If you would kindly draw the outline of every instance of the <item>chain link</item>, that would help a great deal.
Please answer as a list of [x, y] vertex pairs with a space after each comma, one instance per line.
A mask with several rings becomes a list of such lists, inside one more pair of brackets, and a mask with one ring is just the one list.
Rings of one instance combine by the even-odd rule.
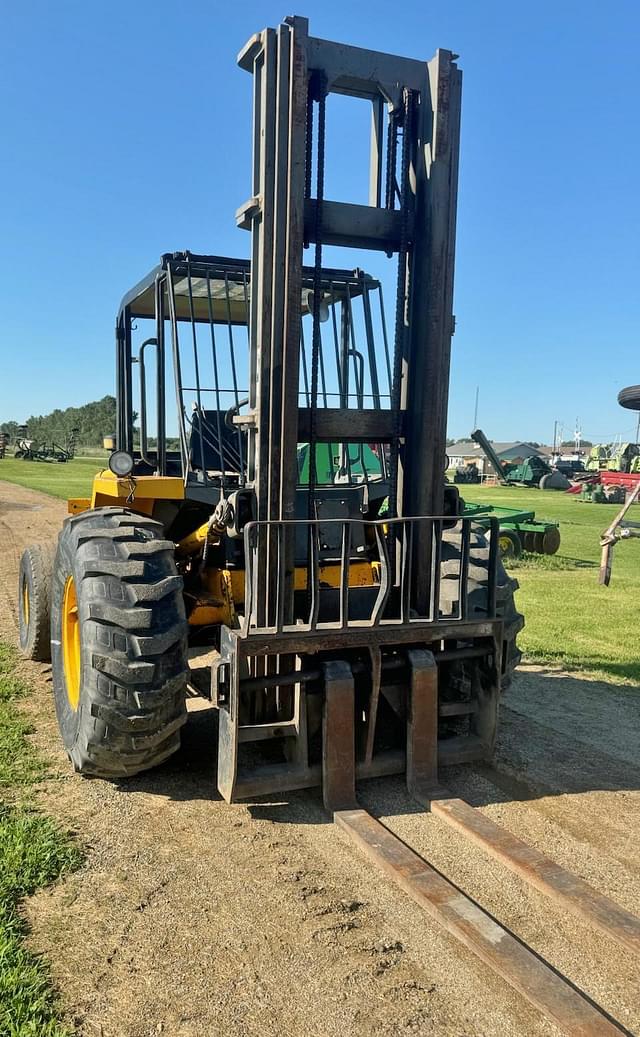
[[[394, 434], [391, 446], [390, 469], [390, 487], [389, 510], [390, 517], [397, 517], [397, 487], [401, 424], [400, 417], [402, 364], [406, 339], [406, 304], [409, 273], [407, 264], [409, 219], [409, 173], [410, 149], [412, 134], [412, 119], [415, 95], [413, 91], [405, 90], [403, 98], [402, 125], [402, 142], [400, 196], [401, 229], [398, 255], [396, 304], [393, 367], [393, 378], [391, 394], [394, 428]], [[387, 182], [395, 180], [395, 170], [387, 171]]]
[[316, 418], [321, 342], [320, 312], [322, 275], [322, 211], [324, 192], [325, 132], [327, 81], [324, 73], [314, 72], [310, 78], [309, 89], [309, 106], [316, 102], [318, 107], [317, 135], [315, 219], [314, 226], [315, 248], [313, 282], [313, 305], [312, 310], [313, 328], [310, 379], [310, 425], [309, 448], [309, 518], [314, 518], [314, 502], [317, 479], [316, 446]]

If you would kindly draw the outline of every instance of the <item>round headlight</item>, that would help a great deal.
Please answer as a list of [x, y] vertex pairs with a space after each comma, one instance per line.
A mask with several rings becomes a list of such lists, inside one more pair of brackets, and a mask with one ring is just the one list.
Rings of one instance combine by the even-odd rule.
[[128, 452], [121, 450], [116, 450], [110, 455], [109, 462], [109, 468], [117, 477], [126, 477], [132, 473], [134, 466], [134, 459]]

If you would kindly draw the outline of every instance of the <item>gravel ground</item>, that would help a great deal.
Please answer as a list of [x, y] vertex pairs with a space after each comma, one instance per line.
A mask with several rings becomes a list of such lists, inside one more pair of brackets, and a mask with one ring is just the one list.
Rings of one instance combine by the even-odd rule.
[[[558, 1030], [383, 878], [327, 819], [315, 791], [228, 807], [215, 792], [215, 725], [212, 710], [194, 699], [180, 754], [155, 772], [120, 784], [81, 779], [71, 773], [59, 745], [47, 666], [20, 664], [35, 689], [27, 707], [34, 721], [34, 740], [51, 761], [51, 774], [37, 791], [42, 807], [76, 831], [87, 853], [84, 869], [27, 903], [32, 945], [48, 956], [70, 1020], [82, 1037], [300, 1035], [372, 1037], [409, 1033], [467, 1037], [558, 1034]], [[583, 680], [556, 670], [525, 666], [503, 704], [500, 744], [493, 768], [451, 768], [442, 779], [455, 792], [628, 908], [640, 903], [639, 841], [638, 690]], [[361, 803], [633, 1032], [640, 1030], [637, 969], [628, 954], [588, 926], [563, 912], [444, 824], [413, 805], [399, 780], [363, 784]], [[0, 482], [0, 636], [15, 641], [15, 589], [19, 554], [26, 543], [54, 535], [66, 510], [63, 502]]]

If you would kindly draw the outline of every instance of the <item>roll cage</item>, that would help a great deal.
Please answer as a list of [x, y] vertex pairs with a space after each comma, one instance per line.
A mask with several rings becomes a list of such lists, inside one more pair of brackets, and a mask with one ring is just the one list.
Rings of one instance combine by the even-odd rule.
[[[164, 254], [159, 264], [122, 298], [116, 322], [117, 384], [117, 447], [134, 455], [137, 474], [179, 475], [185, 480], [186, 496], [216, 500], [220, 490], [242, 486], [254, 476], [241, 410], [256, 392], [256, 375], [248, 361], [248, 328], [251, 315], [250, 261], [226, 257], [197, 255], [185, 252]], [[327, 481], [350, 485], [384, 478], [387, 472], [384, 446], [366, 443], [366, 419], [371, 410], [391, 412], [391, 366], [381, 283], [361, 270], [325, 269], [321, 281], [324, 332], [320, 344], [320, 388], [318, 410], [357, 410], [363, 420], [343, 429], [345, 435], [316, 448]], [[305, 482], [304, 466], [309, 467], [307, 436], [310, 417], [309, 355], [311, 332], [304, 336], [313, 314], [314, 270], [303, 267], [301, 300], [300, 369], [300, 481]], [[133, 336], [139, 321], [150, 322], [150, 334], [136, 344]], [[177, 436], [167, 436], [169, 414], [174, 416]], [[155, 420], [150, 428], [149, 389], [153, 392]]]

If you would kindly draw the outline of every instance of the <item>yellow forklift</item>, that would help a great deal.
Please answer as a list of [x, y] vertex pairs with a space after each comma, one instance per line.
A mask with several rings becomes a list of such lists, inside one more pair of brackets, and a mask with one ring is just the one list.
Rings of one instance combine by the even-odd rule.
[[[452, 53], [440, 49], [429, 63], [337, 44], [311, 37], [305, 19], [294, 17], [253, 37], [239, 55], [239, 66], [254, 77], [252, 195], [237, 213], [238, 226], [251, 234], [250, 260], [171, 252], [123, 298], [116, 320], [117, 429], [108, 469], [97, 474], [88, 498], [72, 499], [54, 551], [40, 544], [27, 548], [21, 561], [19, 595], [20, 645], [29, 658], [51, 659], [55, 700], [62, 740], [74, 768], [83, 774], [123, 778], [157, 765], [177, 750], [189, 692], [207, 695], [218, 714], [218, 790], [228, 800], [321, 784], [330, 807], [352, 799], [355, 779], [405, 773], [409, 787], [444, 764], [491, 758], [496, 736], [499, 697], [519, 659], [515, 638], [524, 621], [514, 606], [515, 586], [500, 564], [497, 518], [479, 528], [464, 512], [458, 489], [444, 479], [452, 309], [461, 76]], [[325, 138], [333, 94], [357, 98], [371, 113], [368, 205], [324, 198]], [[328, 250], [357, 249], [393, 269], [394, 298], [387, 309], [381, 278], [325, 261]]]

